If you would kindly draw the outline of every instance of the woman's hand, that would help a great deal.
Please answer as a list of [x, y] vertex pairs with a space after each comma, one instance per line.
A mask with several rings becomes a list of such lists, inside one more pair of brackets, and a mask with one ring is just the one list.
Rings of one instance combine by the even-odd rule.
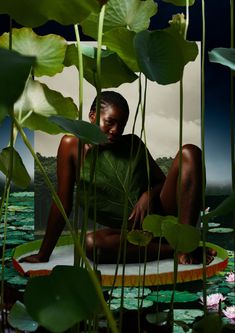
[[137, 202], [130, 215], [128, 220], [132, 222], [133, 222], [134, 226], [136, 223], [140, 223], [141, 224], [144, 218], [148, 213], [150, 208], [151, 198], [151, 194], [147, 191], [143, 193]]

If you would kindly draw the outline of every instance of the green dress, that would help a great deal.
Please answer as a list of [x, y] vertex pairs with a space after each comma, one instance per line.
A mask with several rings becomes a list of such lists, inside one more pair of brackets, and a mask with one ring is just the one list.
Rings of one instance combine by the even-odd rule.
[[[88, 212], [89, 218], [98, 223], [113, 228], [121, 228], [124, 216], [128, 217], [141, 194], [148, 189], [148, 179], [146, 163], [146, 151], [144, 143], [135, 135], [123, 135], [118, 142], [108, 145], [94, 147], [88, 152], [81, 171], [81, 178], [79, 190], [80, 196], [80, 203], [84, 210]], [[127, 202], [128, 208], [126, 214], [124, 211], [125, 202]], [[95, 168], [94, 165], [94, 155], [96, 157]]]

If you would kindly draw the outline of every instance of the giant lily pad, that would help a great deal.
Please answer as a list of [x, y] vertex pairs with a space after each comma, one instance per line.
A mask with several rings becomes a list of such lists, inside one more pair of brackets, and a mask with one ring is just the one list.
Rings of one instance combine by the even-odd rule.
[[12, 155], [12, 181], [19, 187], [23, 189], [28, 187], [30, 183], [31, 180], [29, 175], [23, 163], [22, 159], [18, 153], [14, 148], [7, 147], [2, 150], [0, 154], [0, 169], [5, 175], [9, 176], [10, 165], [11, 157]]
[[54, 20], [64, 25], [76, 24], [82, 21], [92, 12], [98, 12], [100, 8], [98, 0], [70, 0], [69, 2], [66, 0], [55, 0], [51, 1], [45, 0], [36, 1], [26, 0], [19, 1], [15, 0], [10, 0], [8, 1], [1, 1], [0, 6], [0, 13], [4, 14], [8, 14], [17, 22], [24, 26], [35, 27], [39, 26], [45, 23], [49, 20]]
[[66, 118], [75, 119], [77, 115], [77, 108], [71, 97], [65, 97], [60, 93], [56, 91], [50, 89], [45, 85], [37, 81], [29, 80], [27, 86], [23, 94], [19, 100], [15, 103], [14, 110], [15, 115], [18, 120], [22, 126], [27, 127], [33, 130], [40, 130], [46, 132], [50, 134], [57, 134], [63, 131], [58, 126], [48, 121], [48, 117], [54, 115], [58, 115], [66, 117]]
[[212, 62], [218, 63], [228, 67], [233, 70], [235, 70], [235, 49], [233, 48], [216, 48], [209, 52], [209, 60]]
[[229, 233], [234, 231], [234, 229], [232, 228], [225, 228], [219, 227], [221, 228], [213, 228], [209, 229], [209, 232], [214, 233]]
[[[137, 79], [137, 77], [124, 62], [120, 59], [116, 53], [106, 50], [102, 50], [101, 59], [101, 88], [117, 87], [123, 83], [128, 82], [132, 82]], [[96, 57], [97, 49], [93, 47], [89, 46], [83, 46], [82, 49], [83, 53], [84, 71], [84, 76], [87, 81], [96, 87], [97, 77], [96, 61]], [[74, 65], [79, 69], [77, 60], [78, 62], [77, 52], [75, 44], [69, 45], [66, 54], [65, 62], [65, 66], [69, 66]]]
[[34, 320], [44, 327], [52, 332], [63, 332], [82, 320], [89, 319], [99, 308], [99, 300], [95, 289], [92, 283], [89, 275], [86, 269], [71, 267], [73, 266], [56, 266], [49, 276], [31, 278], [27, 285], [24, 297], [26, 308], [27, 310]]
[[[105, 32], [110, 30], [114, 28], [124, 27], [136, 32], [144, 30], [148, 28], [150, 23], [150, 19], [157, 11], [157, 4], [152, 0], [138, 1], [140, 0], [109, 0], [106, 6], [105, 13], [103, 31]], [[97, 28], [98, 14], [92, 13], [81, 23], [83, 31], [85, 34], [97, 39]]]
[[[16, 52], [0, 48], [0, 102], [1, 100], [0, 106], [8, 106], [12, 105], [19, 97], [23, 90], [28, 76], [32, 66], [34, 64], [35, 58], [33, 57], [25, 56], [21, 55]], [[1, 108], [0, 112], [6, 110]]]
[[[63, 67], [63, 62], [67, 45], [65, 40], [60, 36], [51, 34], [46, 36], [40, 36], [34, 33], [32, 29], [28, 28], [23, 28], [19, 29], [12, 29], [12, 49], [24, 55], [36, 57], [36, 61], [33, 67], [35, 77], [36, 76], [48, 75], [51, 76], [62, 71]], [[5, 48], [9, 48], [9, 33], [4, 33], [0, 38], [0, 46]]]

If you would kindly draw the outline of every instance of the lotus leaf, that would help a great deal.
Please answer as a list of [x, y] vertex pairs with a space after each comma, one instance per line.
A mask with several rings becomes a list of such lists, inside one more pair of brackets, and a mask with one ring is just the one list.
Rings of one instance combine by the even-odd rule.
[[33, 130], [40, 130], [46, 132], [50, 134], [57, 134], [63, 131], [58, 126], [48, 121], [48, 117], [54, 115], [58, 115], [66, 117], [66, 118], [75, 119], [78, 111], [76, 106], [71, 97], [65, 97], [60, 93], [56, 91], [49, 89], [46, 85], [41, 83], [37, 81], [29, 80], [26, 88], [23, 94], [19, 100], [15, 103], [14, 110], [15, 116], [21, 124], [22, 126], [27, 127]]
[[[66, 49], [67, 45], [66, 40], [59, 36], [51, 34], [46, 36], [40, 36], [34, 33], [32, 29], [28, 28], [23, 28], [19, 29], [12, 29], [12, 49], [18, 52], [23, 55], [28, 56], [33, 56], [37, 58], [33, 67], [33, 72], [35, 76], [39, 76], [46, 75], [52, 76], [59, 72], [63, 71], [63, 63]], [[4, 33], [0, 38], [0, 47], [9, 48], [9, 33]]]
[[85, 143], [98, 144], [106, 143], [107, 141], [107, 136], [100, 130], [99, 126], [90, 123], [82, 120], [71, 120], [60, 117], [52, 116], [54, 117], [50, 117], [50, 121], [58, 125], [64, 130], [69, 133], [73, 134], [79, 138]]
[[229, 233], [235, 231], [231, 228], [213, 228], [208, 230], [210, 231], [208, 232], [215, 233]]
[[73, 267], [74, 266], [56, 266], [49, 276], [41, 276], [30, 279], [26, 287], [24, 298], [24, 302], [27, 310], [34, 320], [44, 327], [52, 332], [63, 332], [82, 320], [89, 319], [100, 307], [98, 296], [90, 277], [86, 269]]
[[24, 304], [19, 301], [16, 301], [16, 302], [12, 307], [8, 316], [8, 320], [11, 326], [16, 329], [22, 331], [32, 332], [36, 331], [38, 327], [38, 323], [33, 320], [28, 313], [24, 305]]
[[216, 48], [209, 52], [209, 60], [212, 62], [218, 63], [228, 67], [232, 70], [235, 70], [235, 49], [233, 48]]
[[[109, 0], [106, 6], [105, 12], [104, 23], [103, 31], [105, 32], [110, 30], [114, 28], [124, 27], [136, 32], [144, 30], [148, 28], [150, 23], [150, 19], [157, 11], [157, 4], [152, 0], [141, 1], [137, 0]], [[92, 13], [81, 23], [83, 32], [87, 35], [97, 39], [97, 28], [98, 14]]]
[[[140, 308], [147, 308], [152, 306], [153, 304], [153, 302], [151, 300], [131, 298], [126, 298], [126, 296], [123, 300], [123, 307], [128, 310], [136, 310]], [[110, 303], [111, 310], [116, 310], [120, 308], [121, 304], [121, 299], [113, 298]]]
[[[31, 70], [31, 68], [35, 61], [35, 57], [24, 56], [14, 51], [10, 51], [2, 48], [0, 48], [0, 102], [1, 100], [0, 110], [1, 114], [5, 109], [4, 106], [8, 107], [12, 105], [19, 97], [24, 89], [25, 83]], [[2, 115], [0, 119], [3, 119]]]
[[139, 67], [138, 65], [136, 56], [133, 42], [135, 34], [135, 32], [131, 31], [128, 29], [121, 27], [117, 28], [115, 28], [105, 33], [103, 37], [103, 42], [108, 48], [109, 49], [117, 53], [118, 55], [127, 65], [133, 72], [140, 72]]
[[[124, 291], [124, 297], [127, 298], [134, 298], [146, 296], [150, 294], [151, 292], [152, 291], [148, 288], [144, 288], [140, 287], [141, 288], [131, 287], [124, 287], [123, 293]], [[111, 289], [108, 293], [112, 295], [112, 297], [118, 298], [121, 298], [122, 294], [122, 288], [115, 288], [111, 294]]]
[[127, 240], [132, 244], [139, 246], [147, 246], [151, 241], [153, 236], [151, 232], [140, 230], [131, 230], [133, 231], [129, 231], [127, 235]]
[[[128, 82], [132, 82], [138, 78], [133, 71], [128, 67], [116, 53], [106, 50], [102, 50], [101, 57], [101, 70], [102, 74], [101, 79], [101, 87], [104, 88], [117, 87], [123, 83]], [[82, 46], [83, 53], [84, 71], [84, 78], [96, 88], [97, 77], [96, 62], [96, 55], [97, 49], [93, 47], [89, 46]], [[75, 44], [73, 44], [68, 46], [64, 63], [66, 67], [67, 66], [75, 65], [78, 69], [78, 62], [77, 52]]]
[[[21, 157], [17, 151], [12, 147], [13, 148], [9, 147], [3, 149], [0, 153], [0, 169], [5, 175], [9, 177], [10, 163], [12, 157], [12, 173], [11, 178], [14, 183], [19, 187], [23, 189], [28, 187], [30, 183], [31, 180], [29, 175], [24, 165]], [[10, 211], [10, 206], [8, 208]]]
[[20, 1], [14, 0], [10, 0], [8, 1], [2, 1], [0, 4], [0, 13], [4, 14], [8, 14], [17, 22], [24, 26], [35, 27], [39, 26], [45, 23], [49, 20], [55, 20], [61, 24], [66, 25], [76, 24], [82, 21], [92, 12], [98, 12], [100, 8], [98, 1], [94, 0], [70, 0], [69, 2], [66, 0], [55, 0], [51, 1], [43, 0], [33, 2], [30, 0], [24, 0]]
[[198, 53], [197, 43], [186, 41], [181, 33], [173, 26], [168, 28], [163, 30], [148, 31], [144, 31], [137, 33], [134, 39], [134, 44], [140, 69], [147, 77], [149, 79], [163, 85], [177, 82], [182, 78], [184, 66], [190, 61], [194, 61]]
[[[171, 302], [172, 292], [171, 290], [161, 290], [158, 292], [153, 291], [150, 295], [147, 296], [147, 299], [149, 299], [155, 302], [169, 303]], [[174, 302], [191, 302], [196, 300], [200, 297], [197, 294], [186, 291], [180, 292], [182, 291], [175, 291], [174, 300]]]

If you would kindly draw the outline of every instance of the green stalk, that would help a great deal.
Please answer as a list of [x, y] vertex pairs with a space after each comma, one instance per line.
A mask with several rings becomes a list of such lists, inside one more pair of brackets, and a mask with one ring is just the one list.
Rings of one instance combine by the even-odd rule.
[[97, 45], [97, 50], [96, 67], [97, 65], [96, 71], [97, 69], [96, 84], [97, 97], [96, 106], [96, 124], [99, 125], [100, 117], [100, 108], [101, 90], [101, 86], [102, 88], [101, 81], [101, 63], [102, 45], [103, 25], [104, 21], [105, 11], [105, 5], [103, 5], [99, 16]]
[[[204, 0], [201, 0], [202, 4], [202, 46], [201, 51], [202, 55], [201, 62], [201, 134], [202, 156], [202, 204], [203, 218], [205, 214], [205, 182], [206, 178], [205, 171], [205, 38], [206, 34], [205, 17], [205, 4]], [[204, 314], [208, 313], [207, 312], [207, 306], [206, 277], [206, 228], [204, 224], [203, 227], [202, 237], [203, 245], [203, 294]]]
[[[79, 187], [80, 179], [81, 167], [81, 163], [84, 145], [79, 139], [77, 148], [78, 152], [78, 156], [76, 172], [76, 188], [75, 199], [74, 216], [73, 220], [74, 230], [78, 238], [79, 220], [79, 192], [80, 188]], [[79, 104], [78, 119], [82, 121], [83, 113], [83, 78], [84, 74], [83, 67], [83, 57], [81, 47], [81, 45], [79, 31], [77, 23], [74, 27], [77, 44], [77, 51], [79, 74]], [[74, 264], [75, 266], [79, 266], [80, 262], [80, 257], [76, 251], [76, 249], [74, 249]]]

